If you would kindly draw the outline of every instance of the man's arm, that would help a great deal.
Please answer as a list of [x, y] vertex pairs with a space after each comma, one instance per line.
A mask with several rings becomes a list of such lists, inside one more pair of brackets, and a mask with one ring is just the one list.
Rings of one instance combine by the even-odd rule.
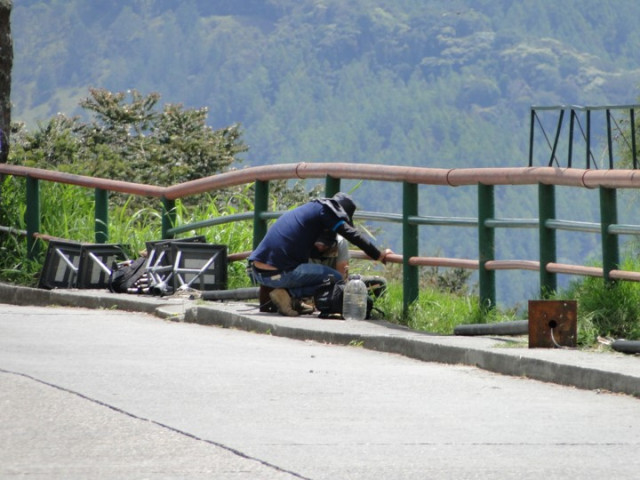
[[337, 229], [336, 232], [341, 235], [347, 240], [361, 249], [370, 257], [375, 260], [378, 260], [384, 263], [387, 254], [392, 253], [391, 249], [387, 249], [383, 252], [358, 230], [346, 223], [342, 223]]

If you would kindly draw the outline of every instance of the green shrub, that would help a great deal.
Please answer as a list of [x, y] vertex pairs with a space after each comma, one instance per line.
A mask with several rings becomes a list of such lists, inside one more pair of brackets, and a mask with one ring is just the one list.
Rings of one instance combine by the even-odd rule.
[[[402, 285], [397, 282], [390, 282], [385, 295], [375, 301], [375, 307], [379, 308], [384, 314], [385, 319], [395, 323], [404, 324], [413, 329], [441, 334], [452, 334], [455, 327], [460, 324], [479, 323], [486, 321], [479, 306], [478, 298], [474, 296], [455, 294], [435, 288], [421, 288], [418, 299], [415, 303], [410, 306], [407, 318], [403, 318], [403, 312]], [[500, 320], [500, 316], [495, 316], [496, 320]]]
[[[572, 299], [577, 301], [578, 315], [578, 341], [580, 345], [591, 345], [596, 342], [598, 336], [634, 340], [640, 338], [640, 283], [628, 281], [618, 281], [607, 286], [601, 277], [584, 277], [570, 283], [569, 287], [558, 293], [555, 298]], [[640, 265], [631, 259], [623, 261], [622, 270], [638, 271]]]

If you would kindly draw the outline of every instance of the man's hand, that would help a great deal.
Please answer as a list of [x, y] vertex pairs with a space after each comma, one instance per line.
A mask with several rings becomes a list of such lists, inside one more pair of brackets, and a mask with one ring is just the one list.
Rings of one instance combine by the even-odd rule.
[[378, 260], [384, 264], [386, 264], [386, 259], [387, 255], [392, 254], [393, 252], [392, 250], [387, 248], [383, 251], [378, 259]]

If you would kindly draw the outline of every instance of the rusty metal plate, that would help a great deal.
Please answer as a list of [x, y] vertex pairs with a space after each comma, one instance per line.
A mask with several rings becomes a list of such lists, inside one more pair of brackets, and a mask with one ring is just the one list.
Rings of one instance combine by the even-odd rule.
[[575, 347], [577, 344], [577, 302], [574, 300], [529, 300], [528, 305], [529, 310], [528, 314], [529, 348], [544, 348]]

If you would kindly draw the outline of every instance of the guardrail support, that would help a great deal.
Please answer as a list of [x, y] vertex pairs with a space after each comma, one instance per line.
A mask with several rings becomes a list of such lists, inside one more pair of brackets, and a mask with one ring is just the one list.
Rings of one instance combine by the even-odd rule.
[[169, 199], [162, 197], [162, 239], [170, 239], [175, 238], [173, 234], [169, 233], [169, 230], [175, 226], [176, 215], [175, 206], [175, 200]]
[[95, 218], [95, 225], [94, 229], [95, 233], [95, 242], [99, 244], [107, 243], [109, 237], [108, 230], [108, 191], [96, 187], [95, 192], [95, 210], [94, 214]]
[[262, 214], [268, 210], [269, 186], [269, 181], [256, 180], [255, 185], [254, 214], [253, 227], [253, 249], [255, 250], [266, 234], [268, 226], [267, 225], [267, 221], [262, 218]]
[[408, 315], [410, 305], [418, 299], [419, 291], [419, 274], [418, 267], [409, 265], [409, 259], [418, 255], [418, 247], [419, 241], [418, 230], [418, 226], [410, 223], [409, 217], [418, 215], [418, 184], [403, 182], [403, 249], [403, 315], [406, 319]]
[[555, 263], [557, 254], [556, 247], [556, 233], [555, 229], [547, 227], [547, 220], [555, 220], [555, 186], [539, 183], [538, 189], [539, 229], [540, 280], [540, 291], [542, 298], [547, 297], [557, 290], [557, 275], [547, 271], [546, 266], [549, 263]]
[[616, 282], [609, 277], [610, 271], [618, 268], [619, 262], [619, 256], [618, 239], [617, 235], [609, 233], [609, 226], [617, 223], [617, 193], [615, 189], [600, 187], [600, 203], [601, 225], [602, 250], [603, 272], [603, 277], [606, 284], [611, 284]]
[[486, 226], [486, 221], [493, 218], [495, 210], [494, 197], [494, 189], [493, 185], [478, 184], [478, 238], [479, 252], [478, 256], [479, 264], [479, 284], [480, 308], [486, 310], [493, 309], [496, 305], [495, 278], [495, 271], [485, 269], [486, 262], [495, 259], [495, 239], [494, 229]]
[[26, 176], [26, 207], [25, 218], [27, 237], [27, 255], [28, 259], [32, 260], [36, 258], [39, 252], [39, 244], [34, 234], [40, 232], [40, 220], [41, 216], [40, 205], [40, 191], [38, 179]]
[[327, 175], [325, 178], [325, 193], [326, 197], [331, 197], [340, 191], [341, 185], [341, 179], [333, 177]]

